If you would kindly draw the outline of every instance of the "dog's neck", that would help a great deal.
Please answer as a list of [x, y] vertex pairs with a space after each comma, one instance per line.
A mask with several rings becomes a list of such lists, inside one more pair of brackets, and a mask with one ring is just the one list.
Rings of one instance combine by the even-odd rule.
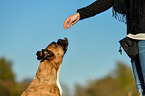
[[55, 62], [47, 61], [43, 61], [45, 62], [41, 62], [38, 69], [35, 77], [37, 83], [38, 82], [40, 83], [38, 84], [50, 85], [51, 87], [51, 84], [56, 84], [58, 86], [61, 96], [62, 96], [62, 89], [59, 82], [59, 76], [60, 64], [58, 64], [57, 66]]
[[38, 69], [35, 77], [39, 82], [40, 83], [52, 84], [56, 83], [57, 79], [58, 75], [57, 77], [58, 73], [58, 69], [60, 68], [55, 68], [60, 66], [56, 66], [54, 63], [54, 62], [49, 61], [45, 60], [46, 61], [41, 62]]

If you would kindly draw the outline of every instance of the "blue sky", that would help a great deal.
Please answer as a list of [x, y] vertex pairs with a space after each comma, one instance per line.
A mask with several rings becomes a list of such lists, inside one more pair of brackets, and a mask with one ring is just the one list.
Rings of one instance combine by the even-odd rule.
[[98, 79], [103, 77], [107, 75], [111, 71], [115, 68], [117, 61], [122, 61], [126, 63], [130, 66], [130, 61], [126, 54], [123, 51], [123, 55], [120, 55], [118, 51], [119, 47], [119, 40], [126, 36], [126, 25], [116, 20], [112, 16], [112, 8], [102, 13], [90, 18], [80, 21], [69, 29], [65, 30], [63, 27], [63, 23], [67, 17], [75, 13], [77, 9], [86, 6], [95, 1], [96, 0], [56, 0], [58, 1], [52, 0], [0, 0], [0, 57], [4, 57], [13, 62], [13, 71], [15, 72], [17, 81], [21, 81], [27, 78], [34, 78], [36, 72], [40, 62], [36, 60], [36, 52], [44, 48], [53, 41], [56, 41], [61, 38], [67, 37], [69, 41], [69, 45], [68, 50], [64, 57], [60, 72], [60, 79], [61, 83], [68, 85], [67, 86], [72, 88], [74, 84], [78, 83], [79, 84], [85, 84], [89, 80]]

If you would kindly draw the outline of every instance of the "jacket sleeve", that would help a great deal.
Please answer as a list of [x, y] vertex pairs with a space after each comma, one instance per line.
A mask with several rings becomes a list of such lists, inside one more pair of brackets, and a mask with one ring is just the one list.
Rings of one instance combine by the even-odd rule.
[[87, 6], [77, 10], [78, 13], [79, 11], [80, 16], [80, 20], [90, 17], [95, 16], [95, 15], [107, 10], [108, 9], [113, 6], [113, 4], [114, 0], [97, 0], [91, 4]]

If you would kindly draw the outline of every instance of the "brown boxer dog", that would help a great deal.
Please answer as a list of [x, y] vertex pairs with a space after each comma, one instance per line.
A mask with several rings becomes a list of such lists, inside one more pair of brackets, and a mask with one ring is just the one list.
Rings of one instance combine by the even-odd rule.
[[59, 71], [63, 58], [64, 55], [67, 50], [68, 46], [68, 42], [67, 38], [63, 38], [65, 39], [59, 39], [56, 44], [56, 42], [53, 42], [50, 44], [44, 49], [41, 50], [43, 51], [38, 51], [37, 54], [38, 57], [36, 58], [39, 60], [41, 60], [40, 63], [39, 67], [35, 76], [35, 78], [25, 91], [23, 92], [21, 96], [62, 96], [62, 92], [61, 87], [59, 83]]

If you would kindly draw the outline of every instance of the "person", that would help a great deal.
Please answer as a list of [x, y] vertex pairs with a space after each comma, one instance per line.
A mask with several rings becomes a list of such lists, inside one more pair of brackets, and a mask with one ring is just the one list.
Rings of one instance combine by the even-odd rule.
[[137, 90], [140, 95], [140, 96], [144, 96], [145, 94], [145, 25], [144, 27], [145, 23], [145, 0], [97, 0], [85, 7], [78, 9], [76, 13], [70, 16], [65, 20], [64, 24], [64, 28], [67, 29], [71, 27], [73, 25], [77, 23], [77, 22], [86, 18], [88, 18], [105, 11], [112, 7], [113, 7], [113, 11], [112, 12], [114, 17], [120, 21], [124, 22], [127, 26], [127, 37], [137, 40], [137, 44], [139, 53], [137, 57], [131, 60], [132, 62], [132, 67], [135, 80]]

